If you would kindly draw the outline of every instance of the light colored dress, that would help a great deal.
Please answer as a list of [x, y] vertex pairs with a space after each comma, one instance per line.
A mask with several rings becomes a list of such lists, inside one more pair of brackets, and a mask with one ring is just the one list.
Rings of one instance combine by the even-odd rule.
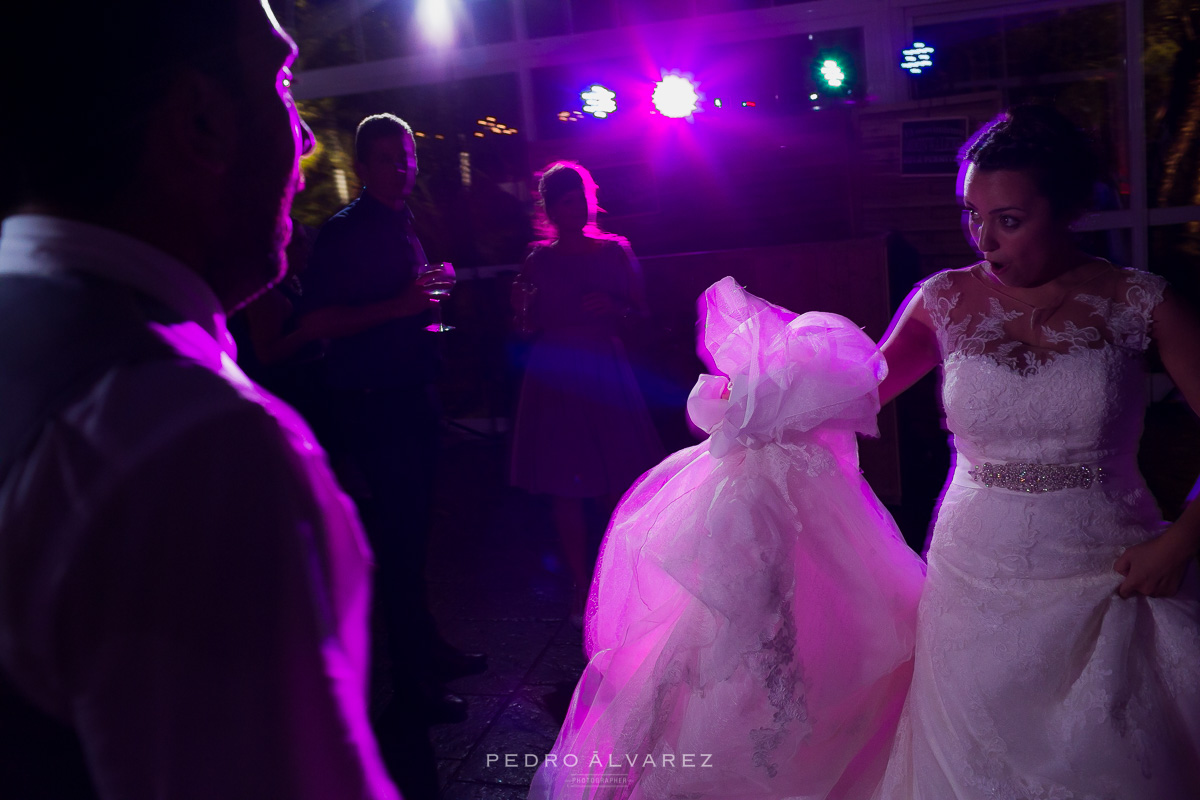
[[583, 310], [584, 296], [596, 292], [608, 294], [617, 306], [637, 311], [641, 294], [636, 262], [622, 239], [598, 239], [590, 252], [565, 254], [555, 245], [537, 247], [527, 260], [521, 278], [537, 288], [531, 310], [533, 325], [541, 332], [531, 347], [514, 427], [511, 480], [514, 485], [536, 493], [577, 498], [622, 495], [639, 475], [658, 461], [664, 452], [613, 319], [597, 319]]
[[728, 277], [707, 290], [701, 302], [705, 347], [721, 376], [703, 375], [688, 403], [692, 421], [712, 434], [707, 441], [672, 455], [642, 478], [619, 505], [605, 540], [587, 611], [586, 644], [590, 661], [576, 689], [564, 726], [533, 781], [530, 797], [542, 800], [578, 798], [737, 798], [865, 797], [880, 781], [910, 677], [916, 611], [924, 569], [858, 472], [856, 431], [875, 433], [877, 386], [887, 370], [874, 343], [850, 321], [832, 314], [795, 314], [752, 297]]
[[[1124, 549], [1156, 536], [1164, 527], [1158, 510], [1136, 467], [1146, 396], [1145, 359], [1154, 307], [1161, 301], [1165, 283], [1155, 275], [1108, 267], [1069, 291], [1053, 308], [1031, 308], [1000, 292], [977, 267], [937, 274], [924, 283], [919, 298], [934, 320], [944, 366], [944, 406], [958, 461], [940, 508], [928, 556], [928, 576], [920, 607], [914, 677], [884, 784], [876, 796], [885, 800], [1075, 800], [1147, 798], [1178, 800], [1200, 798], [1200, 604], [1195, 566], [1176, 597], [1119, 599], [1114, 562]], [[1043, 465], [1022, 470], [1014, 464]]]

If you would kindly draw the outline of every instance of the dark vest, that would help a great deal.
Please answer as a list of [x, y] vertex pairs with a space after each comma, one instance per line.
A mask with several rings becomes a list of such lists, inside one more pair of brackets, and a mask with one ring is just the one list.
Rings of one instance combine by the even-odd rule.
[[[49, 280], [34, 276], [0, 275], [0, 497], [7, 493], [9, 473], [30, 452], [47, 425], [115, 367], [173, 356], [173, 351], [146, 326], [149, 303], [130, 289], [85, 275], [67, 280]], [[33, 705], [12, 682], [0, 663], [0, 798], [7, 800], [91, 800], [98, 797], [91, 782], [80, 741], [72, 728]]]

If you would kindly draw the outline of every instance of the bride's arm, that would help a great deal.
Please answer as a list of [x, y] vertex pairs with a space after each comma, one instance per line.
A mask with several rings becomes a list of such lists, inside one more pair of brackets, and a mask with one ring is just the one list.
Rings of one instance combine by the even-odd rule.
[[940, 354], [932, 322], [919, 296], [919, 288], [909, 295], [893, 320], [882, 342], [881, 349], [887, 363], [888, 373], [879, 386], [880, 404], [884, 405], [909, 388], [940, 363]]
[[[1193, 497], [1178, 519], [1159, 537], [1128, 549], [1117, 559], [1114, 569], [1125, 577], [1118, 590], [1122, 598], [1137, 594], [1152, 596], [1171, 596], [1177, 592], [1187, 567], [1200, 549], [1200, 501]], [[1168, 291], [1163, 301], [1154, 308], [1152, 334], [1167, 372], [1195, 413], [1200, 414], [1200, 321], [1177, 296]]]

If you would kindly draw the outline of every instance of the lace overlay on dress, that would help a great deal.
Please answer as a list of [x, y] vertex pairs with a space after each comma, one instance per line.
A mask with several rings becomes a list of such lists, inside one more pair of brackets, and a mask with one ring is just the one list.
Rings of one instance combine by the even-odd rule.
[[928, 576], [921, 602], [914, 679], [894, 755], [879, 797], [1027, 800], [1031, 798], [1188, 798], [1200, 796], [1200, 694], [1193, 670], [1200, 661], [1200, 606], [1195, 571], [1178, 597], [1118, 599], [1113, 564], [1123, 550], [1158, 535], [1164, 525], [1153, 498], [1137, 473], [1136, 457], [1146, 399], [1144, 354], [1151, 341], [1152, 312], [1163, 297], [1166, 282], [1154, 275], [1111, 267], [1101, 269], [1046, 308], [1028, 306], [990, 285], [978, 267], [942, 272], [925, 281], [919, 296], [933, 323], [943, 360], [943, 406], [960, 464], [1103, 465], [1111, 480], [1035, 495], [956, 479], [943, 496], [928, 554]]
[[[980, 267], [942, 272], [928, 279], [922, 287], [920, 296], [933, 321], [943, 359], [984, 355], [1007, 367], [1029, 373], [1061, 354], [1072, 354], [1112, 346], [1139, 353], [1147, 348], [1152, 310], [1161, 302], [1166, 284], [1161, 277], [1138, 271], [1112, 268], [1102, 271], [1072, 289], [1051, 309], [1035, 309], [990, 287]], [[1096, 288], [1108, 290], [1101, 294], [1090, 293]]]

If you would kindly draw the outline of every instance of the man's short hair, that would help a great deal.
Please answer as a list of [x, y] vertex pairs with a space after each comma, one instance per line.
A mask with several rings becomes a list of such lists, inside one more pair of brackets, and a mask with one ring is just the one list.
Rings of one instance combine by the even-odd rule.
[[355, 141], [355, 158], [357, 162], [363, 163], [367, 161], [374, 143], [381, 139], [404, 135], [413, 136], [411, 126], [405, 121], [389, 112], [365, 117], [357, 127]]
[[7, 5], [0, 28], [0, 91], [6, 118], [0, 129], [0, 151], [5, 155], [6, 173], [0, 179], [0, 216], [21, 202], [40, 201], [84, 209], [101, 205], [128, 186], [144, 150], [148, 119], [182, 67], [198, 68], [235, 91], [240, 91], [240, 64], [237, 54], [240, 4], [251, 0], [207, 0], [198, 3], [175, 0], [123, 0], [119, 2], [25, 0]]

